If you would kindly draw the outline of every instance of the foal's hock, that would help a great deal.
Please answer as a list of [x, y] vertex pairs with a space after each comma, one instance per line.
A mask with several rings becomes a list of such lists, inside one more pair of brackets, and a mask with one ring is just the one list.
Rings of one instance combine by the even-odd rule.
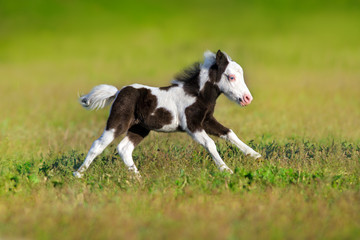
[[92, 145], [82, 165], [73, 175], [80, 178], [94, 159], [119, 135], [126, 133], [124, 138], [116, 148], [128, 169], [139, 176], [139, 172], [133, 161], [132, 154], [134, 149], [152, 130], [160, 132], [185, 132], [208, 150], [217, 166], [221, 171], [226, 170], [233, 173], [224, 162], [217, 151], [215, 143], [207, 134], [214, 135], [228, 140], [235, 145], [245, 154], [255, 158], [261, 157], [261, 155], [242, 142], [232, 130], [220, 124], [213, 116], [216, 101], [221, 93], [225, 94], [228, 98], [242, 106], [246, 106], [250, 104], [253, 98], [244, 81], [243, 69], [226, 54], [220, 50], [215, 54], [209, 51], [204, 53], [204, 62], [195, 64], [181, 74], [175, 77], [170, 86], [157, 88], [138, 84], [126, 86], [119, 90], [115, 86], [100, 85], [93, 88], [89, 94], [80, 97], [80, 102], [83, 107], [90, 110], [102, 108], [113, 102], [106, 127], [103, 133]]

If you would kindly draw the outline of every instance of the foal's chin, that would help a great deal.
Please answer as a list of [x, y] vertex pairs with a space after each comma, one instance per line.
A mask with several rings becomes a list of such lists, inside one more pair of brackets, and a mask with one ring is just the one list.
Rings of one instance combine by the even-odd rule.
[[236, 97], [233, 95], [229, 95], [231, 96], [224, 94], [229, 100], [235, 103], [241, 107], [245, 107], [246, 105], [240, 100], [241, 98]]
[[241, 101], [239, 97], [238, 99], [234, 100], [233, 100], [236, 104], [237, 102], [237, 106], [238, 105], [241, 107], [245, 107], [249, 105], [249, 104], [244, 103], [242, 100]]
[[251, 102], [245, 102], [242, 98], [238, 98], [236, 101], [236, 103], [242, 107], [245, 107], [251, 104]]
[[249, 105], [247, 104], [246, 104], [240, 101], [237, 101], [238, 105], [240, 105], [240, 107], [245, 107]]

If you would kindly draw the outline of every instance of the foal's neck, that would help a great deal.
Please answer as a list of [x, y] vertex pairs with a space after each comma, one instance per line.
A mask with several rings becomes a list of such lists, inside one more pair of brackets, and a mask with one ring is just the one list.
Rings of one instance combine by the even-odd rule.
[[207, 104], [215, 105], [217, 99], [221, 93], [221, 92], [218, 86], [213, 83], [214, 82], [206, 81], [202, 89], [199, 90], [198, 98], [203, 102]]

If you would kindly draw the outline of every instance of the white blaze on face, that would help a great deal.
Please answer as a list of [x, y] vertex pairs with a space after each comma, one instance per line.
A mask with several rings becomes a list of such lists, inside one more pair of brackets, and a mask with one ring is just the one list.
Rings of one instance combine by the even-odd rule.
[[240, 65], [230, 59], [229, 58], [229, 63], [222, 76], [220, 81], [218, 85], [221, 91], [231, 100], [236, 102], [242, 106], [245, 106], [251, 103], [252, 99], [252, 96], [248, 88], [245, 83], [243, 74], [243, 70]]

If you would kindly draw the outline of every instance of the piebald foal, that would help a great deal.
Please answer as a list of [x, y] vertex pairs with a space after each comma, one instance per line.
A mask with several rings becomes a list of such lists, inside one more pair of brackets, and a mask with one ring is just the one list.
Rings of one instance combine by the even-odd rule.
[[250, 104], [253, 98], [244, 81], [243, 69], [226, 54], [219, 50], [216, 55], [209, 51], [204, 53], [204, 64], [195, 64], [181, 75], [177, 76], [170, 86], [157, 88], [136, 84], [126, 86], [119, 90], [115, 86], [103, 85], [96, 86], [89, 94], [80, 97], [80, 102], [82, 106], [89, 110], [102, 108], [114, 101], [112, 105], [106, 127], [101, 137], [93, 143], [82, 165], [73, 175], [80, 178], [94, 159], [119, 135], [126, 133], [125, 137], [116, 148], [128, 169], [138, 175], [138, 170], [133, 161], [132, 154], [134, 149], [152, 130], [160, 132], [169, 132], [180, 131], [185, 132], [208, 150], [217, 166], [221, 171], [226, 170], [232, 173], [231, 169], [224, 163], [216, 149], [216, 145], [208, 134], [221, 137], [233, 143], [245, 154], [255, 158], [261, 157], [261, 155], [245, 144], [238, 138], [232, 130], [221, 125], [213, 116], [216, 101], [221, 93], [225, 94], [228, 98], [243, 106]]

